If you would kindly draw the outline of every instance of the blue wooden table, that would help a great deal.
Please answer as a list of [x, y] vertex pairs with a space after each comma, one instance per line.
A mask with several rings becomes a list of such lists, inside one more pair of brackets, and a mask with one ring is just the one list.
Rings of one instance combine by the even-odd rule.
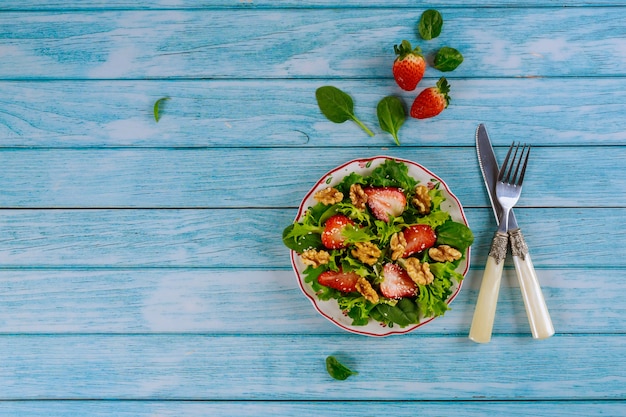
[[[3, 0], [0, 13], [0, 416], [112, 416], [393, 415], [626, 416], [626, 231], [626, 6], [617, 0], [427, 2], [342, 0], [247, 0], [75, 1]], [[471, 267], [460, 293], [445, 316], [407, 335], [374, 338], [347, 333], [319, 315], [300, 291], [280, 234], [293, 219], [302, 197], [323, 174], [348, 160], [384, 154], [416, 161], [439, 175], [460, 199], [475, 235]], [[495, 223], [476, 159], [474, 136], [478, 123], [486, 123], [500, 161], [511, 141], [530, 142], [534, 147], [517, 216], [525, 232], [556, 330], [552, 339], [532, 340], [512, 263], [506, 263], [492, 341], [484, 346], [470, 342], [467, 336]], [[404, 38], [420, 46], [429, 58], [444, 44], [459, 49], [466, 59], [458, 69], [445, 75], [452, 86], [450, 107], [434, 119], [407, 121], [400, 131], [401, 147], [377, 125], [376, 102], [391, 93], [410, 103], [416, 93], [402, 92], [391, 77], [393, 46]], [[356, 113], [376, 134], [370, 138], [353, 123], [333, 124], [319, 112], [314, 91], [321, 85], [334, 85], [353, 96]], [[414, 27], [426, 8], [438, 8], [445, 20], [442, 36], [430, 41], [420, 40]], [[330, 354], [360, 373], [344, 381], [333, 380], [324, 368]], [[429, 66], [421, 86], [433, 85], [442, 74]], [[154, 121], [153, 104], [163, 96], [159, 122]]]

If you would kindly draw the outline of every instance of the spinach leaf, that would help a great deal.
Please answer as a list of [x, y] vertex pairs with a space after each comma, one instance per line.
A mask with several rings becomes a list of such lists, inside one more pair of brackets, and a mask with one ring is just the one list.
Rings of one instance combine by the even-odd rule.
[[398, 137], [398, 132], [400, 128], [406, 120], [406, 112], [404, 104], [401, 99], [395, 96], [387, 96], [380, 101], [377, 106], [377, 114], [380, 126], [383, 131], [390, 133], [393, 137], [397, 145], [401, 145]]
[[421, 37], [425, 40], [430, 40], [439, 36], [441, 32], [443, 24], [443, 19], [439, 11], [432, 9], [430, 9], [423, 12], [419, 21], [418, 26], [418, 31]]
[[167, 97], [164, 97], [159, 99], [154, 103], [153, 110], [155, 120], [157, 123], [160, 119], [160, 115], [159, 111], [160, 109], [160, 105], [165, 101], [169, 100], [171, 98]]
[[354, 113], [354, 106], [352, 98], [348, 94], [333, 86], [321, 86], [316, 91], [316, 98], [321, 112], [331, 121], [335, 123], [343, 123], [348, 120], [352, 120], [366, 132], [370, 136], [374, 136], [374, 133], [357, 118]]
[[474, 237], [472, 231], [464, 224], [450, 220], [440, 226], [436, 229], [437, 239], [437, 245], [446, 244], [455, 248], [462, 252], [463, 252], [473, 243]]
[[339, 361], [337, 358], [331, 355], [326, 358], [326, 368], [329, 375], [335, 379], [340, 380], [344, 380], [353, 375], [357, 375], [359, 372], [353, 371], [341, 363]]
[[384, 303], [377, 304], [375, 308], [379, 314], [379, 317], [382, 317], [382, 321], [389, 325], [390, 327], [397, 323], [401, 328], [419, 322], [419, 315], [418, 306], [411, 299], [403, 298], [395, 305], [392, 305]]
[[461, 53], [456, 49], [451, 47], [443, 46], [437, 53], [434, 60], [434, 67], [439, 70], [443, 72], [447, 72], [452, 71], [458, 67], [463, 61], [463, 57]]

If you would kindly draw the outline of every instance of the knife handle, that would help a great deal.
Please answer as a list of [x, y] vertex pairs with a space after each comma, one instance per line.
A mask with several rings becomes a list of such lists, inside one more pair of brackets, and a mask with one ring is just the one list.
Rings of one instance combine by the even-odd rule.
[[509, 233], [514, 263], [521, 291], [533, 338], [538, 339], [544, 339], [553, 335], [555, 331], [553, 325], [535, 270], [522, 233], [519, 228]]
[[476, 343], [488, 343], [491, 339], [492, 330], [494, 321], [499, 292], [502, 273], [505, 259], [508, 240], [508, 235], [501, 232], [497, 232], [493, 239], [491, 249], [487, 260], [471, 325], [469, 334], [469, 338]]

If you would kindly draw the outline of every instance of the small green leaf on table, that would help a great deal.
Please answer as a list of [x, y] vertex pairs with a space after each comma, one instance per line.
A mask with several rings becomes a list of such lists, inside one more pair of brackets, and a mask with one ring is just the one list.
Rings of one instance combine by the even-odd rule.
[[406, 112], [404, 104], [401, 99], [395, 96], [387, 96], [380, 101], [377, 106], [377, 114], [380, 126], [383, 131], [390, 133], [393, 137], [397, 145], [401, 145], [398, 136], [398, 132], [400, 128], [404, 123], [406, 119]]
[[352, 120], [366, 132], [370, 136], [374, 136], [374, 133], [357, 118], [354, 113], [354, 106], [352, 98], [348, 94], [333, 86], [321, 86], [316, 91], [316, 98], [321, 112], [331, 121], [335, 123], [343, 123], [348, 120]]
[[154, 103], [154, 109], [153, 107], [155, 121], [158, 122], [160, 119], [160, 107], [163, 102], [168, 100], [171, 98], [169, 97], [163, 97], [159, 99]]
[[418, 31], [421, 37], [425, 40], [430, 40], [439, 36], [441, 32], [443, 24], [443, 20], [442, 16], [438, 10], [430, 9], [423, 12], [418, 23]]
[[353, 371], [344, 365], [340, 363], [338, 359], [331, 355], [326, 358], [326, 368], [330, 376], [338, 380], [344, 380], [353, 375], [357, 375], [359, 372]]
[[456, 49], [451, 47], [443, 46], [437, 53], [434, 60], [434, 67], [439, 70], [443, 72], [453, 71], [455, 69], [463, 62], [463, 57], [461, 53]]

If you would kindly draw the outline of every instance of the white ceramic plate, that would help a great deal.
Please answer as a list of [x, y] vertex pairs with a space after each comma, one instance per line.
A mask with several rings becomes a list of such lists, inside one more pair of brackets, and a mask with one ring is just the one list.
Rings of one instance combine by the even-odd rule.
[[[306, 195], [300, 205], [295, 221], [300, 221], [304, 216], [308, 208], [313, 206], [317, 203], [313, 196], [317, 191], [340, 183], [344, 177], [354, 172], [366, 177], [377, 167], [389, 159], [401, 162], [408, 166], [408, 173], [421, 184], [426, 185], [438, 182], [446, 199], [441, 205], [441, 209], [447, 211], [453, 220], [469, 226], [459, 200], [452, 193], [443, 180], [427, 169], [417, 163], [405, 159], [382, 156], [352, 160], [332, 170], [322, 177]], [[434, 318], [422, 318], [420, 323], [402, 328], [398, 327], [390, 328], [379, 322], [372, 320], [365, 326], [352, 326], [352, 319], [342, 312], [334, 299], [326, 301], [319, 300], [310, 285], [304, 281], [304, 271], [307, 267], [302, 262], [298, 253], [291, 250], [291, 260], [300, 288], [320, 314], [342, 329], [358, 334], [370, 336], [387, 336], [393, 334], [403, 334], [411, 331], [433, 320]], [[468, 248], [462, 261], [456, 270], [465, 276], [469, 268], [470, 249]], [[447, 300], [448, 304], [455, 298], [461, 289], [462, 283], [454, 283], [451, 294]]]

